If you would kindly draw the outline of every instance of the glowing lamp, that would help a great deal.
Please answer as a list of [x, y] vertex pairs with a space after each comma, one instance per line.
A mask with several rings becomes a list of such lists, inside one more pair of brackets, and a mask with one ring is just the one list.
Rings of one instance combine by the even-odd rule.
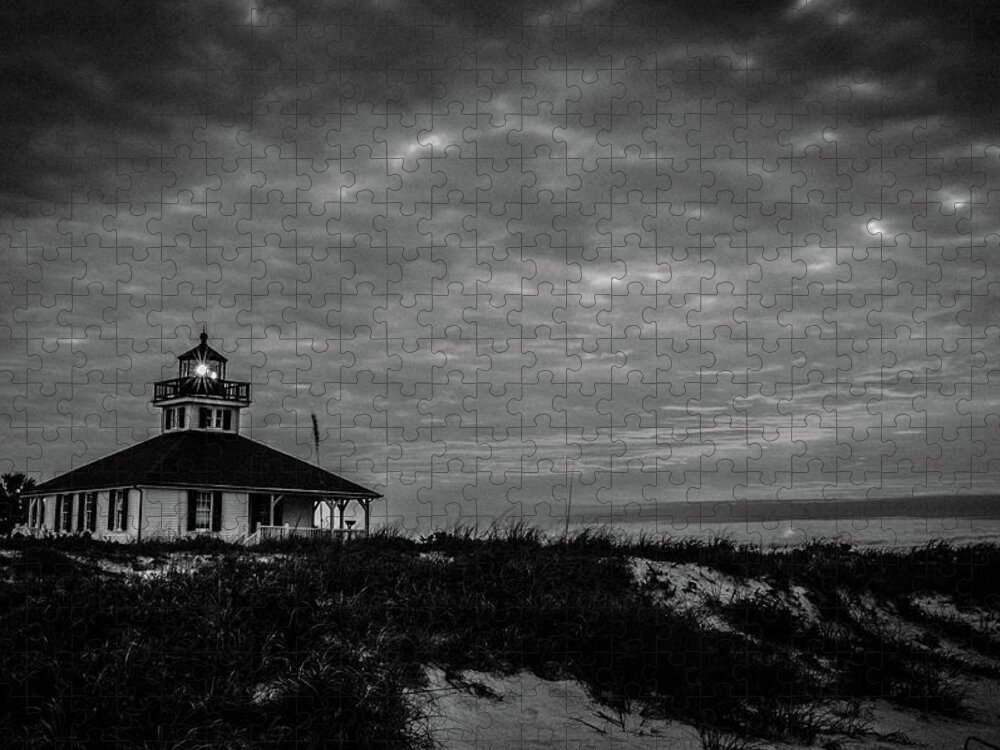
[[205, 364], [200, 364], [196, 367], [195, 371], [197, 375], [203, 377], [208, 374], [209, 370]]

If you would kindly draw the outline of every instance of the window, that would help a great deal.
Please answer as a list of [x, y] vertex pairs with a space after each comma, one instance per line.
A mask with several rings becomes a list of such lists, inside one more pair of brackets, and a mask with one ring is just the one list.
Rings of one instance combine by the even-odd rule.
[[72, 530], [72, 512], [73, 506], [72, 499], [73, 495], [58, 495], [56, 499], [56, 508], [54, 529], [56, 532], [63, 531], [68, 532]]
[[179, 378], [197, 377], [206, 378], [212, 380], [224, 378], [224, 366], [221, 362], [217, 362], [213, 360], [194, 360], [189, 359], [180, 361]]
[[216, 380], [221, 377], [219, 363], [210, 360], [200, 361], [195, 361], [187, 360], [181, 363], [180, 377], [198, 377]]
[[95, 532], [97, 523], [97, 492], [90, 492], [85, 495], [83, 516], [84, 520], [84, 528], [89, 531]]
[[199, 408], [199, 427], [203, 429], [210, 429], [231, 430], [232, 418], [231, 410], [227, 409], [216, 409], [205, 407]]
[[196, 495], [196, 515], [195, 530], [211, 530], [212, 508], [212, 494], [209, 492], [198, 492]]
[[164, 424], [165, 430], [182, 429], [186, 426], [186, 411], [184, 407], [173, 407], [165, 409]]
[[108, 523], [108, 531], [122, 532], [127, 530], [128, 510], [128, 490], [119, 490], [109, 490]]
[[217, 532], [221, 530], [222, 510], [222, 493], [217, 491], [191, 490], [188, 495], [188, 531], [199, 532]]

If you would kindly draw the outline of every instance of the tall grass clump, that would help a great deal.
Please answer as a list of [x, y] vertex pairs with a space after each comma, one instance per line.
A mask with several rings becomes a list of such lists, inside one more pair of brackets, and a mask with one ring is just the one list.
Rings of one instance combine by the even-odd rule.
[[342, 641], [324, 616], [323, 581], [302, 566], [272, 567], [248, 562], [229, 552], [195, 575], [173, 572], [151, 582], [96, 574], [84, 568], [61, 570], [62, 575], [4, 583], [2, 595], [11, 605], [0, 614], [0, 625], [8, 646], [0, 655], [0, 667], [9, 678], [1, 681], [0, 745], [34, 748], [102, 746], [131, 747], [293, 747], [394, 748], [420, 745], [420, 737], [413, 733], [415, 710], [404, 698], [402, 673], [386, 666], [377, 652], [366, 653], [363, 642]]

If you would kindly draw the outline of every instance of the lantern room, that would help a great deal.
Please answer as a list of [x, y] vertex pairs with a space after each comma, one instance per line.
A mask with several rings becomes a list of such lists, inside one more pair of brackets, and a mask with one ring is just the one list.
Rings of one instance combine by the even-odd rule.
[[177, 357], [178, 363], [178, 379], [200, 377], [207, 378], [212, 381], [225, 379], [227, 359], [207, 344], [207, 333], [203, 332], [200, 336], [200, 343], [191, 349]]
[[161, 429], [165, 432], [180, 430], [215, 430], [238, 433], [241, 412], [250, 402], [250, 383], [226, 380], [227, 359], [208, 345], [208, 334], [203, 331], [198, 345], [178, 357], [178, 377], [155, 383], [153, 405], [161, 409]]

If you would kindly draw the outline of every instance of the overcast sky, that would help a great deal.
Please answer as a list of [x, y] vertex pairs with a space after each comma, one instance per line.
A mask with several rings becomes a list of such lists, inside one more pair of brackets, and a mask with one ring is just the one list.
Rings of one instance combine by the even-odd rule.
[[151, 382], [174, 376], [176, 355], [191, 347], [206, 322], [212, 345], [230, 357], [230, 378], [254, 383], [246, 434], [311, 461], [311, 413], [323, 428], [322, 465], [388, 495], [377, 515], [409, 526], [500, 517], [561, 518], [572, 474], [574, 511], [652, 517], [665, 501], [866, 497], [993, 492], [1000, 463], [1000, 99], [996, 12], [983, 3], [710, 2], [619, 6], [599, 0], [551, 4], [425, 2], [317, 3], [67, 3], [5, 3], [0, 135], [0, 467], [45, 479], [158, 433]]

